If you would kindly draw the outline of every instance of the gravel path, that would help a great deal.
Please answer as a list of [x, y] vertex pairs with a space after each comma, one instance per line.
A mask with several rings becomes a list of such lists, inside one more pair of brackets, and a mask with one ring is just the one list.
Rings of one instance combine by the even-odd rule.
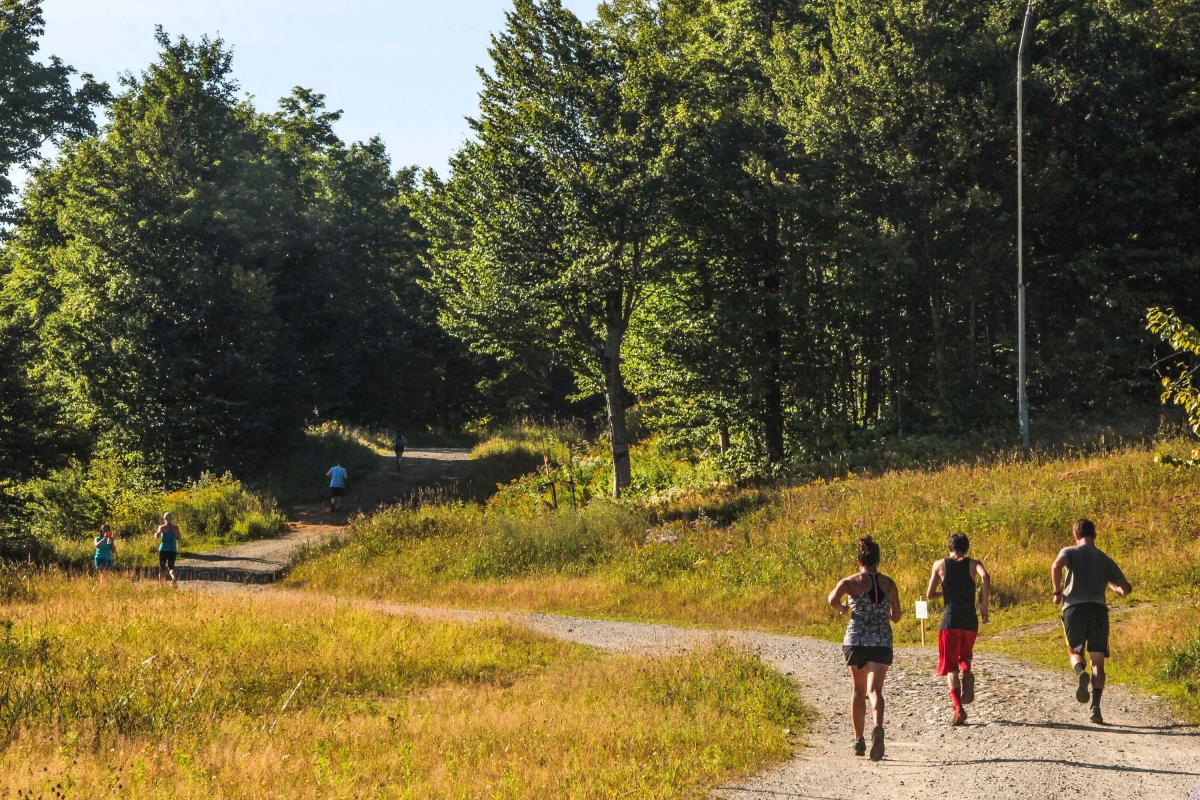
[[401, 471], [396, 471], [394, 456], [380, 456], [380, 463], [374, 471], [356, 484], [352, 475], [350, 490], [344, 499], [344, 510], [333, 515], [324, 504], [297, 507], [290, 510], [289, 532], [282, 537], [255, 541], [204, 554], [188, 554], [177, 563], [180, 580], [214, 580], [247, 583], [266, 583], [279, 580], [305, 547], [320, 545], [344, 531], [347, 518], [357, 512], [368, 513], [381, 506], [403, 501], [427, 491], [437, 492], [437, 486], [464, 478], [467, 451], [459, 448], [410, 448], [405, 453]]
[[[887, 757], [877, 764], [850, 754], [851, 731], [845, 711], [849, 698], [849, 685], [838, 644], [809, 638], [740, 631], [707, 631], [663, 625], [595, 620], [543, 614], [467, 611], [325, 597], [326, 602], [351, 604], [387, 613], [466, 621], [499, 617], [551, 636], [617, 652], [670, 653], [720, 639], [747, 647], [795, 680], [805, 702], [819, 715], [796, 756], [770, 771], [713, 791], [714, 799], [888, 800], [892, 798], [1006, 798], [1037, 800], [1068, 797], [1200, 800], [1200, 727], [1177, 724], [1159, 703], [1113, 686], [1105, 691], [1106, 726], [1087, 723], [1087, 707], [1076, 702], [1070, 677], [985, 653], [977, 661], [977, 695], [967, 727], [948, 727], [949, 700], [943, 681], [933, 674], [937, 654], [931, 648], [901, 648], [887, 680]], [[277, 591], [265, 588], [206, 583], [193, 586], [206, 591]]]

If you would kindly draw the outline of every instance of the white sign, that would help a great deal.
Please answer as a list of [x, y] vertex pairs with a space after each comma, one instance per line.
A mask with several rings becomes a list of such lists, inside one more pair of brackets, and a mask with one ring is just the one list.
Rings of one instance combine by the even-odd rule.
[[928, 611], [928, 601], [915, 601], [915, 614], [917, 619], [922, 620], [928, 619], [929, 616]]

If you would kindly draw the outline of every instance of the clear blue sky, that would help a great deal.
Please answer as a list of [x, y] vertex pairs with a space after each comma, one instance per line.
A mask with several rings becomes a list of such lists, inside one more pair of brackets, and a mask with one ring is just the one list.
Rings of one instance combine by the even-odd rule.
[[[433, 167], [444, 174], [447, 159], [468, 134], [464, 118], [476, 112], [477, 65], [486, 65], [489, 35], [501, 28], [511, 0], [100, 0], [42, 0], [46, 26], [42, 50], [115, 86], [120, 73], [140, 70], [155, 58], [154, 26], [159, 23], [173, 36], [219, 35], [234, 48], [234, 73], [243, 91], [253, 95], [258, 109], [273, 109], [277, 100], [298, 84], [326, 94], [329, 107], [345, 111], [337, 132], [348, 142], [381, 135], [396, 166], [411, 164]], [[564, 4], [585, 19], [593, 18], [596, 0], [564, 0]]]

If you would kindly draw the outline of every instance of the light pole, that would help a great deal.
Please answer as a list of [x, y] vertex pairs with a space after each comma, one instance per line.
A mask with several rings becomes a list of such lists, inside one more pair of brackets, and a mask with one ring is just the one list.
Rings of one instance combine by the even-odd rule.
[[1022, 88], [1024, 55], [1032, 9], [1032, 0], [1028, 0], [1018, 49], [1016, 94], [1017, 100], [1017, 264], [1018, 346], [1018, 398], [1019, 424], [1023, 447], [1027, 450], [1030, 444], [1029, 417], [1028, 401], [1026, 391], [1025, 293], [1025, 286], [1023, 274], [1023, 93]]

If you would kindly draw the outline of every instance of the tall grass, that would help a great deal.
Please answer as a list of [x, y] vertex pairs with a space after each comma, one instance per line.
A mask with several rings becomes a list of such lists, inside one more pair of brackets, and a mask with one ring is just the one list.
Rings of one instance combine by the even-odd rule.
[[[385, 514], [356, 524], [344, 548], [302, 565], [291, 580], [337, 590], [406, 599], [433, 597], [462, 604], [499, 602], [512, 606], [831, 634], [838, 624], [823, 602], [836, 579], [853, 571], [856, 539], [871, 532], [883, 546], [883, 570], [897, 579], [905, 605], [923, 593], [931, 562], [942, 555], [948, 534], [959, 529], [971, 535], [973, 552], [994, 572], [996, 623], [1013, 626], [1052, 612], [1047, 591], [1049, 562], [1069, 540], [1069, 524], [1080, 515], [1094, 518], [1100, 530], [1100, 544], [1120, 561], [1143, 596], [1162, 597], [1182, 592], [1200, 568], [1200, 548], [1193, 522], [1200, 513], [1200, 474], [1154, 465], [1149, 449], [1128, 449], [1102, 455], [951, 467], [935, 471], [899, 471], [875, 477], [816, 482], [771, 493], [754, 493], [739, 507], [740, 492], [724, 492], [716, 506], [741, 508], [731, 524], [707, 514], [701, 501], [689, 515], [686, 497], [663, 506], [601, 504], [583, 511], [534, 514], [457, 507]], [[901, 630], [911, 635], [911, 620]]]
[[[163, 493], [150, 491], [129, 496], [110, 510], [104, 520], [110, 523], [114, 531], [117, 549], [116, 566], [123, 568], [145, 567], [155, 563], [157, 542], [153, 535], [166, 511], [171, 511], [181, 533], [183, 550], [201, 552], [251, 540], [278, 536], [287, 529], [287, 522], [274, 503], [246, 489], [241, 482], [229, 476], [204, 475], [197, 481], [179, 490]], [[94, 527], [77, 538], [58, 537], [54, 545], [58, 560], [65, 563], [85, 563], [91, 559]]]
[[347, 609], [332, 601], [275, 595], [217, 596], [172, 592], [120, 581], [103, 584], [43, 576], [30, 579], [36, 600], [9, 606], [0, 651], [7, 686], [0, 696], [0, 791], [27, 797], [322, 798], [603, 797], [624, 794], [667, 798], [693, 796], [699, 788], [785, 757], [789, 749], [787, 730], [800, 726], [804, 715], [791, 684], [748, 654], [724, 648], [671, 657], [606, 656], [501, 624], [434, 623]]
[[326, 498], [328, 483], [325, 474], [329, 468], [338, 462], [347, 469], [352, 482], [380, 467], [381, 457], [390, 453], [391, 441], [381, 433], [330, 421], [309, 427], [291, 449], [274, 463], [265, 466], [261, 474], [248, 481], [258, 490], [274, 498], [283, 506], [320, 502]]
[[[612, 457], [605, 442], [589, 442], [581, 429], [565, 426], [552, 426], [525, 423], [491, 430], [470, 452], [475, 484], [487, 490], [482, 496], [491, 507], [513, 512], [562, 507], [577, 508], [611, 494]], [[628, 497], [657, 502], [666, 501], [696, 490], [710, 490], [722, 484], [722, 477], [715, 461], [699, 453], [670, 447], [663, 438], [652, 437], [632, 445], [632, 483], [625, 493]]]

